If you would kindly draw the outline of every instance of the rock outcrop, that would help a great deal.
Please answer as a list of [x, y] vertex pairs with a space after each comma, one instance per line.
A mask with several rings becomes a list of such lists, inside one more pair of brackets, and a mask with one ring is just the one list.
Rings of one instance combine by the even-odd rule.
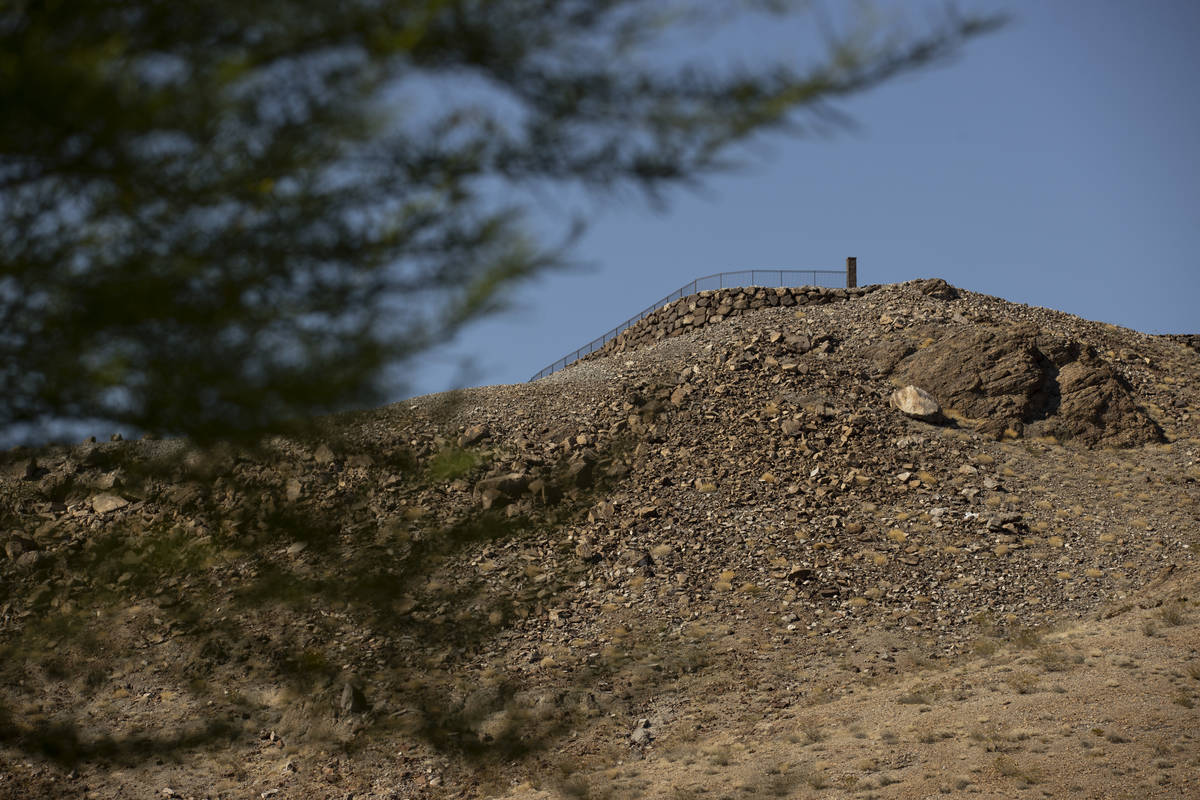
[[877, 370], [900, 384], [918, 383], [951, 412], [959, 415], [982, 432], [999, 437], [1018, 437], [1027, 432], [1053, 436], [1061, 441], [1071, 440], [1090, 446], [1130, 446], [1163, 441], [1162, 430], [1135, 401], [1129, 384], [1091, 348], [1077, 341], [1058, 336], [1031, 325], [1017, 326], [984, 325], [961, 331], [915, 330], [917, 336], [934, 333], [917, 342], [915, 336], [889, 339], [871, 348]]

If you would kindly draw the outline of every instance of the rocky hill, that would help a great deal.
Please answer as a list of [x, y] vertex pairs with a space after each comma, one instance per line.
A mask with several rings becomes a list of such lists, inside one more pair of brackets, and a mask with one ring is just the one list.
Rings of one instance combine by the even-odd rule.
[[731, 290], [688, 297], [642, 321], [604, 351], [535, 383], [464, 390], [327, 420], [319, 441], [272, 441], [255, 450], [197, 450], [182, 442], [112, 442], [6, 453], [0, 465], [0, 525], [5, 551], [0, 602], [0, 797], [670, 797], [1180, 797], [1197, 795], [1200, 668], [1195, 550], [1200, 546], [1200, 356], [1191, 337], [1157, 337], [975, 294], [933, 279], [848, 292]]

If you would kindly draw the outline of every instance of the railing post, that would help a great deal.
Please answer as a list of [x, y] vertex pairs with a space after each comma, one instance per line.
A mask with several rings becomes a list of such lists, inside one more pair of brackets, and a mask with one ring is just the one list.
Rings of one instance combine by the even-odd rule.
[[847, 288], [857, 288], [857, 274], [856, 257], [847, 257], [846, 262], [846, 284]]

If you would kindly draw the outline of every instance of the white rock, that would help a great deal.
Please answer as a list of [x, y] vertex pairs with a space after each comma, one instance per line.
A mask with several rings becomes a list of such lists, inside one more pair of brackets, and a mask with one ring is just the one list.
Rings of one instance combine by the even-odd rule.
[[919, 387], [912, 385], [908, 385], [893, 392], [890, 398], [890, 404], [905, 414], [913, 418], [926, 420], [936, 418], [940, 412], [940, 406], [934, 397]]
[[129, 501], [117, 495], [108, 493], [96, 494], [91, 499], [91, 505], [96, 513], [101, 514], [109, 512], [127, 505]]

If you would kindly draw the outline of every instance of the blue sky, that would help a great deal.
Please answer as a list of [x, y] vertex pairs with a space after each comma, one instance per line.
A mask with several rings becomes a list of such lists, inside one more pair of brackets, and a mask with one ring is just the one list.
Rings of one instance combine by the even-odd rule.
[[[708, 180], [703, 191], [674, 193], [665, 211], [656, 212], [632, 195], [588, 205], [591, 227], [572, 252], [586, 267], [543, 277], [515, 293], [512, 311], [467, 329], [452, 346], [426, 358], [412, 378], [412, 395], [466, 385], [518, 382], [697, 276], [757, 266], [836, 269], [849, 254], [857, 257], [860, 283], [886, 283], [936, 275], [965, 288], [1154, 333], [1200, 332], [1200, 62], [1194, 45], [1200, 37], [1200, 2], [1085, 0], [964, 3], [963, 9], [1002, 10], [1014, 15], [1009, 27], [968, 44], [959, 60], [898, 79], [840, 105], [859, 125], [823, 138], [766, 140], [748, 169]], [[751, 29], [731, 33], [734, 48], [756, 49], [793, 40], [791, 31]]]

